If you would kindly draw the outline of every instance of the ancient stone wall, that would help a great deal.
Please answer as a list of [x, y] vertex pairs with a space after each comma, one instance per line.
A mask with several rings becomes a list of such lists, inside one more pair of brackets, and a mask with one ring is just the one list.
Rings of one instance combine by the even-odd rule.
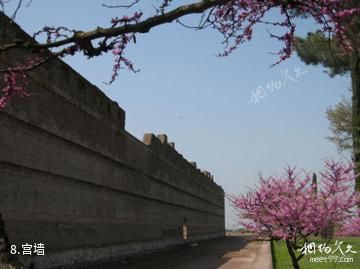
[[[181, 229], [185, 218], [188, 228], [188, 240], [193, 241], [224, 236], [224, 190], [214, 182], [211, 175], [196, 168], [196, 164], [187, 162], [176, 150], [173, 143], [168, 143], [166, 135], [145, 134], [143, 143], [125, 131], [125, 113], [119, 106], [62, 61], [54, 60], [31, 72], [28, 89], [32, 96], [17, 99], [0, 112], [0, 212], [5, 225], [5, 230], [10, 242], [19, 248], [22, 244], [44, 243], [46, 256], [19, 256], [22, 261], [28, 264], [33, 261], [36, 269], [62, 265], [95, 261], [123, 256], [183, 243]], [[29, 37], [16, 25], [0, 13], [0, 45], [15, 39], [25, 39]], [[0, 54], [0, 69], [18, 63], [27, 55], [23, 49]]]

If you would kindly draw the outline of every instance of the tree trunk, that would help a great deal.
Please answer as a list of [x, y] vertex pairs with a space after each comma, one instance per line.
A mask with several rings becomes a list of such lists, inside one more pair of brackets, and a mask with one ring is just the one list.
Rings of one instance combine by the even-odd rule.
[[288, 240], [286, 240], [286, 244], [288, 252], [291, 258], [292, 264], [294, 269], [300, 269], [300, 267], [298, 263], [298, 261], [293, 248], [292, 249], [291, 242]]
[[[352, 90], [353, 94], [352, 99], [352, 126], [353, 130], [352, 134], [353, 138], [353, 155], [355, 167], [355, 174], [360, 174], [360, 58], [356, 52], [354, 52], [351, 58], [351, 70]], [[357, 191], [360, 191], [360, 177], [357, 177], [355, 187]]]

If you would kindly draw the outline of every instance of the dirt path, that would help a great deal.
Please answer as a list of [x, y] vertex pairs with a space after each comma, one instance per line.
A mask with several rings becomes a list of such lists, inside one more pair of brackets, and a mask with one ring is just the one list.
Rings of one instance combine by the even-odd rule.
[[228, 236], [225, 238], [203, 242], [196, 246], [185, 246], [156, 254], [152, 254], [144, 257], [132, 259], [105, 265], [98, 265], [97, 268], [102, 269], [272, 269], [272, 264], [270, 246], [270, 242], [262, 242], [258, 241], [248, 242], [241, 236]]

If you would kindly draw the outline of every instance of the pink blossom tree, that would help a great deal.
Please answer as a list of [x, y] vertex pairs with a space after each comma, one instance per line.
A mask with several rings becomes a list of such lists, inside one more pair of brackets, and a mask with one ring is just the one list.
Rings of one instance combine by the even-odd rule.
[[[360, 14], [360, 8], [351, 6], [352, 0], [196, 0], [189, 4], [175, 4], [176, 1], [168, 0], [162, 0], [157, 3], [154, 14], [145, 17], [141, 11], [119, 17], [109, 19], [109, 25], [102, 27], [97, 27], [87, 31], [82, 31], [78, 29], [69, 29], [63, 26], [55, 27], [47, 26], [35, 33], [32, 40], [16, 40], [12, 43], [0, 45], [0, 53], [17, 48], [22, 48], [34, 54], [34, 56], [24, 60], [21, 65], [5, 67], [0, 71], [3, 75], [4, 86], [0, 91], [0, 108], [5, 106], [14, 96], [26, 96], [26, 86], [27, 72], [56, 57], [63, 57], [81, 52], [88, 58], [96, 57], [109, 52], [114, 53], [115, 61], [110, 82], [115, 81], [119, 71], [123, 66], [134, 72], [138, 71], [124, 53], [128, 45], [136, 42], [136, 35], [147, 33], [153, 28], [166, 23], [176, 22], [183, 25], [182, 18], [187, 15], [194, 14], [200, 14], [198, 25], [191, 27], [199, 30], [207, 28], [212, 28], [223, 36], [224, 49], [218, 56], [227, 56], [241, 44], [252, 39], [254, 26], [259, 23], [283, 29], [283, 33], [279, 35], [270, 33], [270, 37], [283, 42], [283, 48], [277, 52], [279, 59], [275, 64], [285, 60], [292, 54], [297, 26], [293, 20], [299, 16], [306, 16], [311, 17], [319, 24], [321, 31], [325, 32], [330, 36], [335, 36], [340, 44], [349, 52], [354, 49], [346, 34], [346, 28], [344, 22], [351, 16]], [[110, 6], [103, 3], [106, 8], [129, 8], [140, 7], [144, 0], [131, 0], [127, 5], [122, 4]], [[281, 12], [276, 21], [268, 21], [265, 16], [271, 11], [276, 9]], [[14, 18], [24, 1], [18, 0], [18, 4], [13, 15]], [[8, 0], [0, 0], [0, 7], [4, 9], [5, 4], [12, 1]], [[52, 54], [50, 56], [47, 50], [51, 50]]]
[[256, 189], [242, 195], [228, 197], [239, 215], [239, 219], [241, 224], [258, 237], [273, 240], [284, 240], [294, 268], [299, 269], [299, 261], [304, 255], [296, 251], [301, 248], [300, 244], [308, 242], [310, 236], [316, 235], [331, 225], [335, 226], [344, 224], [347, 229], [352, 217], [357, 216], [355, 209], [360, 200], [359, 192], [354, 191], [354, 187], [355, 179], [352, 164], [345, 164], [341, 162], [324, 161], [325, 170], [321, 174], [321, 179], [318, 185], [312, 181], [310, 177], [305, 173], [296, 174], [295, 169], [288, 168], [283, 176], [275, 176], [267, 178], [260, 177], [260, 182]]

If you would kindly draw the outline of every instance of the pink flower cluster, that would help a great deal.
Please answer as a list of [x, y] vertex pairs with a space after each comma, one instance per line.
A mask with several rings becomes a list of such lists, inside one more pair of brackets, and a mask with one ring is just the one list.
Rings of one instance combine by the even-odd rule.
[[112, 72], [113, 71], [110, 82], [108, 83], [112, 83], [116, 78], [121, 68], [121, 63], [125, 63], [123, 64], [130, 70], [134, 72], [139, 72], [134, 67], [132, 62], [124, 56], [124, 51], [126, 47], [131, 40], [135, 40], [135, 34], [124, 34], [126, 35], [122, 35], [120, 39], [116, 42], [112, 51], [115, 56], [115, 61]]
[[242, 225], [252, 232], [259, 236], [273, 239], [294, 240], [301, 238], [305, 239], [310, 235], [318, 234], [331, 225], [341, 224], [350, 219], [357, 214], [353, 209], [360, 203], [360, 198], [359, 193], [354, 191], [354, 177], [352, 164], [345, 164], [341, 162], [324, 161], [325, 171], [321, 173], [321, 181], [316, 185], [306, 173], [295, 174], [295, 169], [287, 168], [285, 175], [270, 177], [268, 179], [260, 178], [260, 182], [256, 190], [253, 190], [246, 194], [238, 196], [229, 196], [230, 201], [239, 214], [239, 220]]
[[124, 16], [120, 18], [116, 17], [111, 19], [112, 28], [118, 25], [122, 25], [130, 23], [139, 23], [141, 18], [143, 14], [142, 12], [136, 12], [131, 16]]
[[[134, 72], [139, 72], [134, 67], [132, 62], [124, 56], [124, 51], [129, 43], [129, 42], [134, 41], [136, 44], [136, 37], [135, 33], [128, 33], [130, 34], [125, 34], [121, 36], [115, 40], [114, 45], [112, 52], [115, 56], [115, 62], [113, 66], [112, 74], [111, 79], [109, 83], [112, 83], [116, 78], [121, 68], [121, 62], [130, 70]], [[135, 12], [133, 16], [129, 17], [125, 16], [121, 18], [113, 18], [111, 21], [113, 27], [120, 25], [125, 25], [129, 23], [139, 23], [141, 18], [143, 14], [142, 12]]]
[[[294, 43], [296, 26], [293, 21], [298, 15], [307, 15], [313, 18], [317, 23], [321, 25], [323, 31], [327, 31], [335, 35], [343, 46], [348, 50], [352, 49], [346, 37], [343, 22], [344, 18], [360, 13], [360, 7], [347, 9], [346, 5], [350, 1], [318, 0], [299, 0], [295, 1], [281, 0], [268, 0], [264, 1], [254, 0], [231, 0], [225, 4], [217, 6], [214, 12], [211, 13], [210, 19], [212, 26], [224, 36], [224, 43], [227, 45], [225, 51], [219, 55], [225, 56], [232, 52], [242, 43], [251, 39], [253, 31], [252, 30], [255, 24], [262, 23], [284, 28], [285, 33], [282, 35], [277, 35], [269, 34], [273, 37], [284, 43], [284, 47], [278, 52], [280, 59], [277, 63], [289, 58], [293, 51], [293, 45]], [[280, 10], [280, 19], [274, 22], [266, 21], [265, 16], [268, 12], [276, 8]]]
[[49, 43], [56, 41], [59, 38], [68, 38], [68, 34], [66, 33], [73, 33], [76, 31], [72, 30], [71, 30], [63, 26], [58, 27], [48, 26], [44, 26], [43, 29], [37, 32], [33, 35], [33, 38], [35, 38], [43, 34], [46, 36], [46, 42]]
[[45, 59], [41, 57], [30, 58], [26, 59], [24, 65], [14, 68], [11, 67], [6, 69], [3, 73], [3, 77], [4, 85], [2, 89], [0, 89], [0, 108], [4, 108], [13, 98], [18, 97], [25, 97], [31, 95], [27, 91], [26, 87], [28, 83], [28, 77], [27, 72], [34, 67], [39, 65], [45, 61]]
[[0, 102], [0, 108], [4, 108], [9, 101], [16, 96], [22, 97], [27, 96], [28, 96], [28, 94], [26, 90], [27, 78], [25, 73], [23, 72], [15, 71], [9, 68], [8, 72], [5, 73], [3, 77], [5, 86], [1, 89]]
[[336, 235], [341, 236], [353, 236], [360, 237], [360, 219], [359, 215], [360, 213], [358, 210], [358, 215], [353, 217], [348, 220], [344, 222], [339, 230], [337, 230]]

